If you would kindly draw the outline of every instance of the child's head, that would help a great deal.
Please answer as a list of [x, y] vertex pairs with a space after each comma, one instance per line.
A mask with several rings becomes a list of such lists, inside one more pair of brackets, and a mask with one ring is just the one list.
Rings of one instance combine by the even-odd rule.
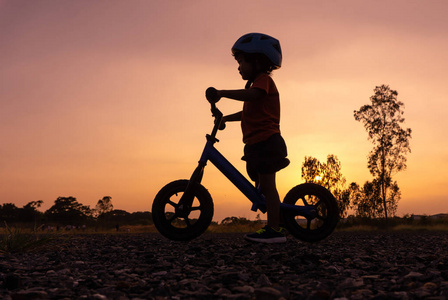
[[[233, 55], [238, 62], [241, 68], [242, 61], [246, 65], [250, 65], [251, 73], [249, 76], [249, 78], [261, 73], [265, 73], [269, 74], [275, 69], [272, 63], [264, 54], [254, 53], [247, 53], [239, 51], [235, 51]], [[241, 74], [241, 69], [240, 72]]]
[[243, 60], [252, 65], [253, 69], [258, 73], [265, 73], [270, 74], [272, 71], [281, 67], [282, 57], [280, 44], [278, 40], [268, 35], [257, 33], [250, 33], [245, 35], [244, 35], [236, 41], [232, 48], [232, 52], [236, 60]]

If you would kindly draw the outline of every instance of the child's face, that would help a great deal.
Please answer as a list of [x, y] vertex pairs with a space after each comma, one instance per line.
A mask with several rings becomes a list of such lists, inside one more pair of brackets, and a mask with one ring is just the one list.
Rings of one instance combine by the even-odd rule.
[[237, 61], [239, 65], [238, 70], [241, 75], [243, 80], [248, 80], [252, 79], [254, 71], [253, 65], [245, 60], [244, 56], [242, 55], [238, 55], [236, 58]]

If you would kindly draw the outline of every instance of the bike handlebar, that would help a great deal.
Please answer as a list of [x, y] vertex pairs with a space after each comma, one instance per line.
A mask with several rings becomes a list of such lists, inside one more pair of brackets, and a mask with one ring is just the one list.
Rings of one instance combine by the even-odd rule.
[[213, 129], [211, 135], [209, 136], [217, 141], [216, 136], [217, 131], [219, 130], [223, 130], [225, 127], [225, 123], [221, 125], [223, 114], [216, 106], [216, 102], [218, 102], [220, 98], [217, 94], [217, 89], [211, 87], [206, 90], [206, 97], [209, 102], [211, 106], [211, 108], [212, 116], [215, 117], [215, 121]]
[[214, 88], [213, 87], [209, 87], [206, 91], [206, 96], [207, 100], [211, 103], [215, 103], [219, 101], [221, 97], [218, 95], [218, 91]]

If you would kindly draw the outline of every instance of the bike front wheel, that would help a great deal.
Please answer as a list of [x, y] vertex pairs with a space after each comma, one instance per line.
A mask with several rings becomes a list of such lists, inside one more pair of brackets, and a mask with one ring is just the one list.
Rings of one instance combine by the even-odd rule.
[[285, 197], [283, 202], [287, 204], [299, 206], [306, 206], [313, 212], [311, 215], [303, 216], [296, 213], [292, 210], [283, 210], [284, 221], [289, 233], [301, 240], [308, 242], [316, 242], [325, 238], [333, 232], [338, 222], [339, 218], [338, 205], [333, 195], [326, 189], [319, 185], [311, 183], [305, 183], [292, 188]]
[[192, 204], [187, 207], [178, 203], [181, 198], [189, 183], [189, 180], [177, 180], [168, 184], [159, 191], [154, 200], [152, 207], [152, 214], [154, 225], [162, 235], [172, 240], [181, 241], [186, 241], [194, 239], [203, 233], [211, 223], [214, 211], [213, 202], [209, 193], [200, 183], [194, 183], [194, 198]]

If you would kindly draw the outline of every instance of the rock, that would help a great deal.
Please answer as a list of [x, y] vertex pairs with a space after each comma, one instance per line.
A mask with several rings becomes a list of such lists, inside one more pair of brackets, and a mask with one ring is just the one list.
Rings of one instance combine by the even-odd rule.
[[221, 296], [230, 295], [231, 293], [231, 291], [225, 288], [219, 288], [215, 293], [216, 296]]
[[337, 287], [340, 289], [353, 289], [361, 287], [364, 284], [362, 279], [359, 279], [347, 278]]
[[5, 276], [3, 280], [3, 288], [7, 290], [14, 290], [19, 288], [22, 287], [22, 281], [21, 277], [15, 274], [9, 274]]
[[93, 294], [92, 297], [92, 299], [97, 300], [107, 300], [107, 297], [105, 295], [97, 294]]
[[236, 287], [231, 290], [237, 293], [253, 294], [255, 290], [252, 286], [242, 286], [240, 287]]
[[274, 288], [270, 287], [263, 287], [255, 289], [255, 295], [257, 300], [276, 300], [281, 298], [282, 294], [280, 291]]
[[414, 279], [423, 277], [423, 274], [422, 274], [418, 272], [411, 272], [409, 273], [403, 277], [406, 278], [412, 278]]
[[258, 279], [257, 281], [257, 285], [263, 287], [267, 286], [271, 286], [272, 284], [268, 277], [264, 274], [261, 274]]
[[317, 290], [319, 291], [315, 291], [310, 295], [309, 299], [312, 300], [325, 300], [330, 299], [331, 295], [331, 293], [329, 291], [325, 290]]
[[48, 293], [42, 290], [30, 289], [28, 290], [24, 290], [14, 293], [11, 295], [13, 300], [19, 300], [42, 299], [48, 299]]
[[158, 272], [152, 273], [153, 276], [164, 276], [168, 274], [168, 272], [166, 271], [160, 271]]

